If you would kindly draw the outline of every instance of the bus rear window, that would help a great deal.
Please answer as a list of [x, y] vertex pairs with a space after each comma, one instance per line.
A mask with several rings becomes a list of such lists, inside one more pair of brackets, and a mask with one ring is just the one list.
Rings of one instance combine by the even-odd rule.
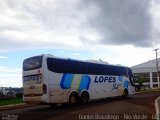
[[41, 68], [42, 64], [42, 56], [35, 56], [37, 57], [32, 57], [24, 60], [23, 65], [23, 70], [25, 71], [37, 69]]

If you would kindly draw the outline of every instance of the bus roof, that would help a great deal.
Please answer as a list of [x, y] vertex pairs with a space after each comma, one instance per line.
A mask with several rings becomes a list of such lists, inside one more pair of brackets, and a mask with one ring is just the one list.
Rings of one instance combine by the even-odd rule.
[[[73, 61], [76, 61], [90, 63], [101, 64], [114, 66], [125, 67], [127, 67], [119, 64], [113, 65], [115, 64], [109, 64], [108, 62], [100, 60], [99, 61], [97, 60], [81, 60], [69, 58], [65, 58], [59, 57], [49, 54], [42, 54], [39, 56], [44, 56], [48, 57], [61, 59]], [[38, 55], [37, 54], [37, 56], [38, 56]]]

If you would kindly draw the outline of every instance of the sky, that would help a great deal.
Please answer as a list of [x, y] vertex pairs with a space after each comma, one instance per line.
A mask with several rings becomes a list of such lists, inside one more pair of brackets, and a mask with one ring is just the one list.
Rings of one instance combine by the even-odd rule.
[[83, 60], [98, 60], [100, 59], [111, 64], [117, 64], [131, 67], [149, 60], [155, 59], [155, 48], [160, 48], [160, 0], [26, 0], [0, 0], [0, 87], [22, 87], [22, 64], [24, 59], [33, 56], [43, 54], [51, 54], [59, 57]]

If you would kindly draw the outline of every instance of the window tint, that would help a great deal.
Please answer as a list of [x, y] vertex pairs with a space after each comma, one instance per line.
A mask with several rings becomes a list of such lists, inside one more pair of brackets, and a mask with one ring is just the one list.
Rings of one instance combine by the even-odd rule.
[[54, 72], [61, 73], [67, 73], [82, 74], [86, 74], [103, 75], [116, 75], [120, 76], [122, 75], [126, 75], [127, 73], [125, 69], [125, 67], [117, 66], [108, 65], [92, 63], [76, 61], [76, 60], [65, 59], [49, 58], [47, 60], [47, 65], [49, 70]]
[[47, 66], [50, 71], [55, 71], [55, 60], [50, 58], [48, 58], [47, 61]]
[[131, 69], [129, 67], [128, 69], [128, 74], [130, 77], [134, 77]]
[[127, 68], [126, 67], [122, 67], [123, 74], [124, 76], [128, 76], [127, 73]]
[[23, 65], [23, 69], [24, 71], [37, 69], [41, 68], [42, 64], [42, 56], [35, 56], [37, 57], [32, 57], [24, 60]]
[[131, 69], [129, 68], [127, 68], [129, 77], [130, 82], [132, 86], [135, 86], [134, 81], [134, 77]]

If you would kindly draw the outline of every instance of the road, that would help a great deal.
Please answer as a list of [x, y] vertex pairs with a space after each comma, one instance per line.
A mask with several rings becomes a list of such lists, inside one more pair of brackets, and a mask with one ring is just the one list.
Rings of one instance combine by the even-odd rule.
[[119, 120], [123, 119], [127, 120], [138, 119], [148, 120], [149, 119], [154, 119], [155, 115], [155, 111], [154, 102], [157, 97], [160, 96], [160, 92], [153, 92], [149, 93], [140, 93], [133, 95], [129, 96], [127, 99], [123, 99], [119, 97], [105, 99], [103, 100], [94, 101], [90, 102], [86, 105], [78, 105], [74, 106], [66, 105], [60, 105], [55, 107], [51, 107], [48, 105], [40, 105], [31, 107], [15, 109], [3, 111], [0, 112], [2, 120], [8, 120], [5, 118], [10, 118], [17, 120], [73, 120], [82, 119], [80, 120], [89, 119], [98, 119], [96, 120], [103, 119], [119, 119]]

